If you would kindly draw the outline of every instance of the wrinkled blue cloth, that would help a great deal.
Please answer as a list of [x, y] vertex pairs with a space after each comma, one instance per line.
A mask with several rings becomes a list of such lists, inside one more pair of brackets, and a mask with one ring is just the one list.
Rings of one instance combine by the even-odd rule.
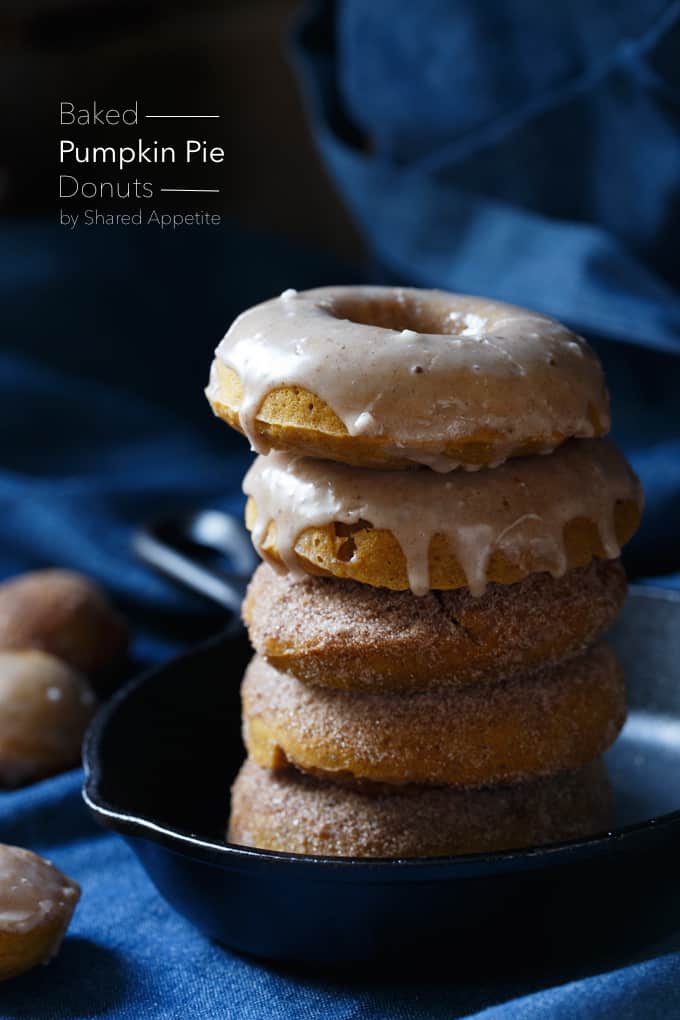
[[614, 435], [626, 449], [645, 486], [648, 502], [644, 530], [630, 548], [629, 565], [636, 574], [666, 574], [666, 583], [680, 585], [680, 543], [674, 528], [680, 509], [680, 3], [594, 0], [557, 5], [535, 0], [513, 0], [480, 5], [469, 0], [425, 0], [409, 6], [394, 0], [324, 0], [314, 5], [298, 34], [297, 56], [317, 143], [386, 280], [492, 296], [532, 307], [564, 320], [589, 338], [602, 356], [613, 397]]
[[[299, 55], [320, 145], [379, 262], [372, 276], [495, 294], [559, 315], [595, 339], [612, 388], [617, 435], [644, 480], [649, 503], [641, 535], [630, 548], [627, 564], [636, 576], [679, 585], [680, 397], [677, 237], [678, 50], [672, 21], [677, 5], [619, 3], [615, 19], [605, 3], [480, 5], [426, 1], [413, 5], [376, 2], [320, 5], [302, 32]], [[201, 393], [213, 346], [236, 311], [278, 291], [358, 278], [346, 268], [278, 241], [223, 230], [158, 234], [109, 230], [74, 233], [37, 223], [0, 226], [0, 512], [0, 575], [52, 563], [81, 568], [104, 582], [133, 621], [138, 661], [158, 660], [218, 629], [224, 617], [136, 564], [129, 550], [130, 531], [140, 519], [213, 503], [241, 512], [239, 481], [248, 459], [243, 441], [213, 422]], [[80, 801], [78, 771], [0, 797], [0, 839], [43, 851], [83, 885], [84, 895], [58, 961], [0, 988], [0, 1017], [51, 1020], [71, 1018], [304, 1018], [412, 1020], [479, 1016], [544, 1020], [679, 1017], [680, 935], [607, 973], [459, 974], [455, 972], [317, 975], [247, 960], [208, 942], [164, 903], [123, 841], [94, 827]]]
[[680, 950], [641, 961], [609, 974], [594, 974], [525, 996], [546, 983], [544, 974], [529, 979], [495, 978], [490, 972], [476, 980], [452, 967], [422, 975], [402, 966], [390, 975], [310, 973], [247, 959], [212, 944], [165, 904], [122, 839], [98, 832], [88, 819], [79, 798], [80, 774], [71, 773], [19, 793], [5, 795], [0, 807], [3, 834], [45, 853], [83, 886], [83, 896], [57, 961], [0, 987], [0, 1016], [5, 1020], [91, 1020], [95, 1018], [122, 1020], [418, 1020], [453, 1020], [464, 1017], [490, 1017], [517, 1020], [674, 1020], [677, 1016], [677, 989], [680, 978]]
[[398, 1], [327, 0], [302, 31], [304, 69], [319, 142], [338, 184], [382, 263], [411, 282], [496, 295], [579, 323], [586, 332], [678, 352], [680, 329], [680, 263], [676, 238], [680, 224], [678, 144], [680, 125], [680, 4], [666, 0], [628, 0], [613, 7], [607, 0], [578, 0], [567, 5], [547, 5], [538, 0], [509, 0], [481, 5], [468, 0], [424, 0], [407, 8]]

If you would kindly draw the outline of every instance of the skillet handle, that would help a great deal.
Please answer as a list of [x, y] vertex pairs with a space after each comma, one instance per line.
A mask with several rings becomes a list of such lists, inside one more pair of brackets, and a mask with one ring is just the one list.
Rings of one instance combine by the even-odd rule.
[[[133, 536], [132, 547], [141, 560], [166, 576], [238, 615], [248, 579], [256, 563], [256, 558], [245, 529], [233, 516], [217, 510], [203, 510], [186, 516], [156, 520], [140, 527]], [[226, 559], [228, 567], [216, 565]]]

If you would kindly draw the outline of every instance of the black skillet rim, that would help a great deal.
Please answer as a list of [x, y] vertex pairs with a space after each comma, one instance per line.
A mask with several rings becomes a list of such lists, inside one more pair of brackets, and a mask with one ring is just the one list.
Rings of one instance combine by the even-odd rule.
[[[121, 811], [105, 801], [99, 792], [100, 765], [98, 751], [101, 736], [120, 703], [134, 691], [172, 664], [177, 665], [223, 642], [224, 632], [173, 659], [144, 671], [121, 688], [97, 713], [86, 734], [83, 747], [84, 778], [81, 795], [87, 807], [100, 824], [124, 836], [142, 838], [158, 844], [177, 855], [205, 862], [215, 867], [240, 870], [274, 866], [317, 871], [319, 878], [346, 878], [351, 880], [384, 881], [407, 880], [431, 881], [546, 867], [611, 853], [618, 849], [634, 850], [648, 847], [651, 836], [665, 842], [668, 833], [676, 829], [680, 840], [680, 809], [620, 828], [583, 839], [562, 842], [543, 847], [469, 855], [420, 858], [361, 858], [306, 855], [257, 849], [234, 844], [213, 842], [184, 831], [171, 829], [148, 818]], [[638, 597], [659, 599], [680, 604], [680, 592], [659, 587], [632, 585], [629, 591]]]

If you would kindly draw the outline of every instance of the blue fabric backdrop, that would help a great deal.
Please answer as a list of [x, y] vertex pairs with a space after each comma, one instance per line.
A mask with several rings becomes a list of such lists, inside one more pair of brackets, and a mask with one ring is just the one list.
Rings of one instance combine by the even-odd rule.
[[629, 563], [635, 573], [676, 575], [666, 582], [680, 584], [680, 542], [674, 532], [680, 509], [680, 3], [629, 1], [612, 6], [607, 0], [581, 0], [564, 6], [538, 0], [506, 0], [481, 5], [469, 0], [423, 0], [411, 6], [392, 0], [317, 2], [299, 32], [298, 63], [319, 148], [387, 280], [489, 295], [533, 307], [566, 321], [593, 341], [603, 359], [613, 395], [614, 435], [626, 449], [645, 486], [649, 503], [644, 530], [631, 549]]
[[[612, 390], [617, 434], [642, 477], [649, 497], [644, 526], [627, 559], [631, 571], [660, 583], [680, 584], [680, 548], [675, 530], [680, 508], [680, 270], [677, 253], [680, 165], [678, 142], [678, 4], [600, 2], [549, 5], [509, 0], [499, 5], [423, 0], [418, 4], [348, 1], [316, 5], [299, 38], [298, 59], [319, 144], [376, 257], [371, 277], [491, 293], [559, 315], [593, 338], [603, 356]], [[279, 290], [358, 278], [357, 272], [271, 239], [219, 229], [165, 233], [90, 230], [71, 234], [38, 222], [0, 227], [0, 402], [4, 424], [0, 436], [0, 574], [5, 575], [53, 562], [82, 569], [104, 581], [134, 622], [138, 660], [158, 659], [218, 628], [221, 615], [149, 574], [129, 554], [130, 527], [143, 518], [183, 507], [216, 503], [241, 512], [239, 480], [248, 458], [244, 443], [213, 422], [201, 393], [213, 346], [236, 311]], [[449, 973], [314, 976], [244, 960], [211, 944], [165, 906], [122, 841], [93, 827], [79, 799], [80, 776], [77, 771], [14, 793], [0, 794], [0, 839], [44, 851], [84, 885], [83, 899], [59, 961], [0, 989], [0, 1016], [59, 1020], [72, 1017], [163, 1018], [387, 1018], [401, 1020], [481, 1015], [498, 1018], [671, 1018], [679, 1015], [680, 937], [611, 972], [476, 978]]]

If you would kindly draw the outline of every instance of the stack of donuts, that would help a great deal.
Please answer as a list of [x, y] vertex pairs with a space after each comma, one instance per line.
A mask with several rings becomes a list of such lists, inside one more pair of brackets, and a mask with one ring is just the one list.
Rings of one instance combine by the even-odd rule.
[[625, 722], [626, 700], [621, 667], [601, 637], [616, 617], [627, 593], [619, 552], [638, 526], [643, 502], [639, 483], [622, 454], [604, 437], [609, 427], [608, 397], [599, 361], [584, 340], [549, 318], [510, 305], [437, 291], [373, 287], [333, 287], [283, 295], [244, 312], [216, 350], [207, 395], [216, 414], [246, 435], [259, 455], [245, 478], [247, 524], [263, 561], [251, 581], [242, 611], [256, 652], [242, 684], [243, 726], [248, 758], [234, 785], [228, 837], [232, 842], [280, 851], [344, 856], [399, 857], [482, 852], [575, 838], [609, 827], [612, 798], [601, 757]]

